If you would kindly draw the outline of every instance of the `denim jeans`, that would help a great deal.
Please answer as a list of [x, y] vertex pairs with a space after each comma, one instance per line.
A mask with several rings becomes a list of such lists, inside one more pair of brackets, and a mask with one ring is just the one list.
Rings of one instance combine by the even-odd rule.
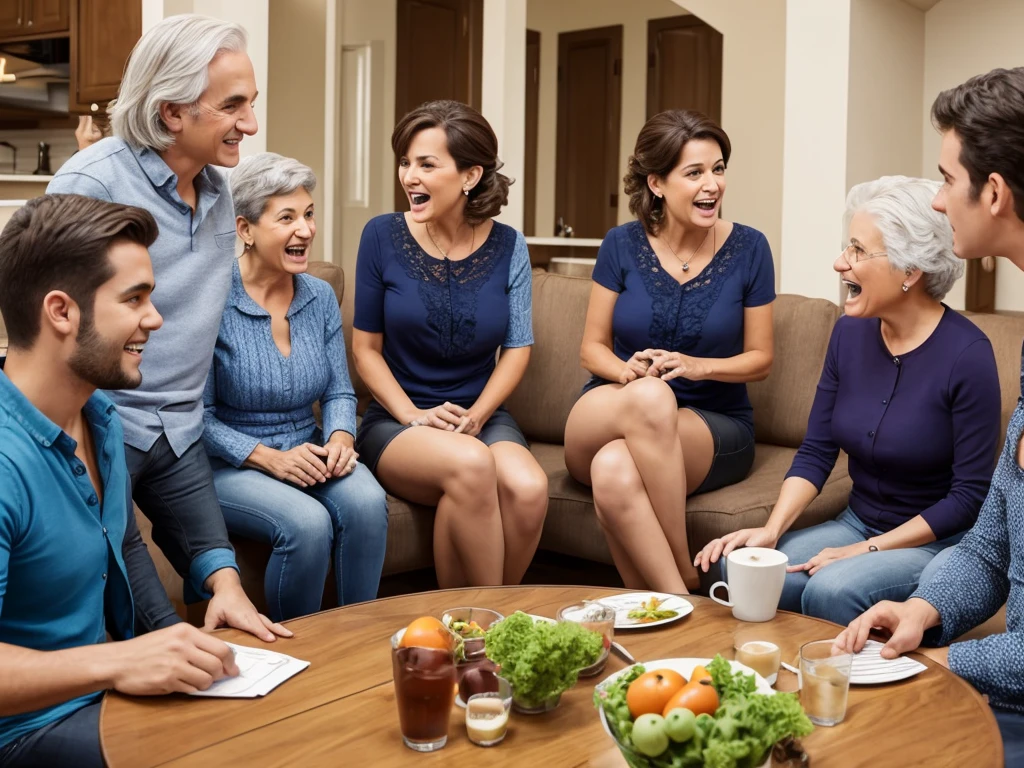
[[214, 459], [214, 482], [227, 527], [231, 533], [270, 544], [273, 550], [265, 575], [265, 595], [270, 616], [277, 621], [320, 611], [325, 580], [332, 560], [339, 601], [342, 605], [376, 598], [384, 560], [388, 525], [385, 492], [361, 462], [350, 475], [303, 489], [253, 469], [237, 469]]
[[1004, 763], [1007, 768], [1024, 768], [1024, 714], [993, 708], [993, 713], [997, 722], [1002, 738], [1004, 750]]
[[20, 737], [0, 748], [0, 768], [53, 768], [57, 766], [74, 766], [78, 768], [101, 768], [105, 765], [100, 745], [99, 719], [102, 699], [75, 711], [67, 716]]
[[[779, 607], [786, 610], [798, 612], [846, 625], [874, 604], [883, 600], [904, 601], [915, 591], [919, 582], [929, 577], [935, 570], [929, 566], [936, 554], [960, 540], [961, 534], [913, 548], [873, 552], [833, 562], [810, 577], [805, 571], [787, 574]], [[805, 563], [826, 548], [856, 544], [883, 532], [868, 527], [848, 508], [834, 520], [786, 534], [779, 540], [778, 549], [788, 555], [790, 565]]]

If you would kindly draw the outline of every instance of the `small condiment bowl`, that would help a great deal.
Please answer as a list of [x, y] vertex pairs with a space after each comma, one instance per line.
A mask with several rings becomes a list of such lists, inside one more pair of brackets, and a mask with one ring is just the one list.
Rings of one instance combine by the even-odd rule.
[[475, 694], [469, 698], [465, 717], [468, 737], [471, 742], [479, 746], [487, 747], [497, 745], [505, 738], [512, 701], [512, 686], [506, 679], [499, 676], [499, 691]]

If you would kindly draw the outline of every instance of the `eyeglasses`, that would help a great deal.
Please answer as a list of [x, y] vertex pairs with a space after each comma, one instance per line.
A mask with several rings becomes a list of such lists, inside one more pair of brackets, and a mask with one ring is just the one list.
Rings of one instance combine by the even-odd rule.
[[882, 256], [887, 256], [887, 252], [883, 251], [867, 253], [859, 244], [851, 243], [842, 251], [841, 255], [851, 267], [858, 263], [874, 258]]

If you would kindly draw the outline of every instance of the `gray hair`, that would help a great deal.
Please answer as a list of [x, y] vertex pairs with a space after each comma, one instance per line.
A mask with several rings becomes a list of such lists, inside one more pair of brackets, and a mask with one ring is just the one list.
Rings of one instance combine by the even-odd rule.
[[134, 47], [127, 64], [117, 98], [109, 109], [114, 134], [135, 147], [164, 151], [174, 143], [174, 137], [161, 120], [159, 110], [164, 103], [194, 106], [208, 86], [208, 66], [223, 51], [245, 52], [248, 35], [240, 25], [194, 14], [184, 14], [166, 18], [147, 32]]
[[263, 152], [244, 158], [230, 174], [231, 193], [236, 215], [255, 223], [261, 218], [270, 199], [278, 196], [290, 194], [301, 187], [311, 195], [316, 186], [316, 177], [311, 169], [297, 160], [271, 152]]
[[933, 299], [942, 300], [965, 270], [963, 261], [955, 256], [952, 249], [952, 230], [946, 216], [934, 210], [931, 204], [941, 185], [938, 181], [900, 176], [885, 176], [876, 180], [856, 185], [850, 191], [847, 199], [846, 228], [855, 213], [864, 212], [871, 215], [882, 237], [891, 267], [899, 271], [918, 270], [922, 271], [925, 290]]

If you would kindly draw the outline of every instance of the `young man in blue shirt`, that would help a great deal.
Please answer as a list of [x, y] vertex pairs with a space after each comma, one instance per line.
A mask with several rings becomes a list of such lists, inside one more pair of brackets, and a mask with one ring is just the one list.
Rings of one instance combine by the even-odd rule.
[[160, 233], [150, 250], [157, 286], [152, 300], [167, 323], [142, 362], [144, 381], [137, 389], [109, 391], [124, 425], [127, 458], [135, 502], [153, 523], [153, 539], [185, 581], [186, 599], [211, 598], [206, 615], [206, 629], [228, 624], [268, 641], [291, 632], [259, 615], [242, 588], [201, 438], [203, 427], [203, 390], [229, 289], [236, 242], [234, 212], [225, 176], [216, 166], [233, 167], [239, 162], [239, 142], [258, 131], [252, 105], [257, 95], [252, 63], [246, 53], [246, 33], [240, 26], [191, 13], [167, 18], [147, 32], [132, 51], [111, 116], [114, 136], [91, 145], [65, 163], [48, 187], [48, 193], [72, 193], [145, 208], [156, 220]]
[[[1008, 425], [1006, 442], [976, 524], [956, 546], [938, 555], [949, 560], [904, 603], [880, 602], [860, 616], [835, 641], [839, 648], [860, 651], [873, 627], [892, 633], [881, 655], [891, 658], [922, 645], [943, 646], [991, 617], [1006, 602], [1007, 631], [978, 640], [955, 642], [928, 655], [944, 664], [988, 697], [1002, 733], [1006, 766], [1024, 765], [1024, 598], [1024, 446], [1024, 401], [1020, 401]], [[1024, 271], [1024, 67], [1008, 70], [999, 68], [940, 94], [932, 107], [933, 122], [942, 133], [939, 169], [945, 181], [932, 206], [947, 215], [954, 231], [954, 253], [966, 259], [1000, 255]]]
[[9, 351], [0, 373], [0, 767], [50, 765], [102, 766], [98, 723], [101, 696], [107, 688], [141, 696], [209, 688], [214, 680], [239, 673], [226, 643], [180, 621], [173, 610], [135, 524], [121, 425], [112, 401], [98, 389], [127, 389], [141, 384], [140, 364], [149, 335], [163, 322], [150, 300], [155, 281], [147, 249], [158, 235], [154, 219], [144, 210], [73, 195], [36, 197], [14, 215], [0, 236], [0, 307], [9, 333]]

